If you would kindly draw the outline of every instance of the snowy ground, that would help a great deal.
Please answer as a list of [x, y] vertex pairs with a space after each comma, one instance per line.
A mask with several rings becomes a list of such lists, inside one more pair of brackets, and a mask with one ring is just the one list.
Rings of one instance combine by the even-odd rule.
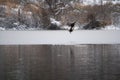
[[108, 25], [110, 26], [107, 26], [101, 30], [120, 30], [120, 26]]
[[[0, 31], [9, 30], [15, 31], [13, 30], [17, 31], [16, 30], [24, 31], [22, 30], [26, 31], [39, 30], [44, 30], [44, 29], [37, 27], [39, 28], [29, 27], [25, 26], [27, 25], [20, 25], [19, 22], [14, 22], [16, 23], [12, 23], [17, 27], [9, 28], [6, 29], [5, 27], [0, 27]], [[58, 21], [52, 18], [50, 18], [51, 24], [53, 24], [61, 28], [61, 30], [68, 30], [71, 28], [67, 25], [62, 25], [61, 21]], [[120, 30], [120, 25], [116, 26], [112, 25], [107, 25], [109, 26], [104, 26], [106, 27], [99, 30]], [[80, 25], [76, 23], [74, 29], [75, 30], [83, 30], [83, 28], [81, 28], [85, 25]]]
[[[19, 25], [19, 26], [12, 28], [6, 29], [2, 27], [0, 27], [0, 31], [5, 31], [9, 30], [12, 31], [10, 30], [15, 31], [31, 31], [34, 30], [32, 31], [37, 30], [45, 30], [41, 28], [35, 28], [29, 27], [31, 28], [26, 27], [26, 25]], [[120, 26], [108, 25], [110, 26], [104, 26], [106, 27], [99, 30], [120, 30]], [[69, 26], [65, 25], [60, 27], [62, 28], [61, 29], [69, 30], [71, 28]], [[83, 30], [81, 27], [83, 26], [76, 25], [74, 28], [74, 30]], [[15, 22], [15, 24], [16, 24], [16, 23]], [[59, 25], [60, 25], [60, 24], [59, 23]]]
[[120, 35], [119, 37], [120, 31], [118, 30], [75, 30], [75, 31], [71, 33], [70, 34], [68, 30], [56, 30], [58, 31], [53, 30], [47, 31], [49, 30], [45, 31], [45, 30], [43, 31], [0, 31], [0, 45], [6, 45], [10, 44], [11, 45], [22, 44], [26, 45], [25, 44], [31, 45], [30, 44], [36, 45], [34, 44], [50, 44], [54, 45], [58, 44], [61, 45], [65, 45], [82, 44], [120, 44]]

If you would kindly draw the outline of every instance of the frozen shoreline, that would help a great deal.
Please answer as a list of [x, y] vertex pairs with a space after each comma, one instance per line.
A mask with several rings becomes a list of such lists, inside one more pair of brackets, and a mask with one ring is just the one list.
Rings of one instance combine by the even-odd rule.
[[42, 30], [44, 31], [0, 31], [0, 45], [9, 45], [7, 44], [14, 45], [19, 45], [28, 44], [26, 45], [34, 44], [32, 45], [37, 44], [43, 44], [48, 45], [46, 44], [57, 45], [55, 44], [60, 45], [67, 45], [84, 44], [120, 44], [120, 35], [119, 37], [120, 31], [118, 30], [76, 30], [70, 34], [67, 30], [60, 30], [54, 31], [48, 30], [50, 31], [46, 30]]

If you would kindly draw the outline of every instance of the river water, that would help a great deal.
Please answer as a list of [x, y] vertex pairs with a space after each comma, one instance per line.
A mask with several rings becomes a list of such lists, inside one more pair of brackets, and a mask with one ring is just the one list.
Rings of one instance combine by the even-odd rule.
[[95, 45], [1, 45], [0, 48], [0, 80], [120, 80], [120, 45], [114, 44], [107, 44], [109, 45], [101, 44], [97, 45], [93, 44]]

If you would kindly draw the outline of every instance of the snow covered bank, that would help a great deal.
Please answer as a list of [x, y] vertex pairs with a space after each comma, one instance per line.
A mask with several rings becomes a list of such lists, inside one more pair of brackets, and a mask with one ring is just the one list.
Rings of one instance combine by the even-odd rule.
[[[17, 25], [17, 23], [13, 23], [18, 26], [11, 28], [7, 28], [7, 29], [4, 27], [0, 27], [0, 31], [8, 31], [6, 30], [10, 31], [8, 30], [12, 31], [10, 30], [15, 31], [30, 31], [34, 30], [33, 31], [38, 30], [42, 31], [40, 30], [44, 30], [44, 29], [37, 27], [38, 28], [32, 27], [28, 27], [25, 25]], [[105, 28], [98, 29], [101, 30], [120, 30], [120, 26], [108, 25], [109, 26], [105, 26]], [[56, 24], [54, 25], [59, 26], [57, 27], [63, 30], [68, 30], [71, 28], [67, 25], [63, 25], [62, 27], [60, 22], [52, 22], [52, 24]], [[75, 25], [74, 30], [84, 30], [82, 27], [85, 25]], [[95, 30], [94, 28], [93, 30]]]
[[0, 44], [3, 45], [3, 44], [5, 45], [12, 44], [10, 45], [17, 44], [22, 44], [20, 45], [25, 44], [51, 44], [53, 45], [58, 44], [63, 45], [80, 44], [120, 44], [120, 35], [119, 37], [120, 32], [119, 30], [115, 31], [117, 30], [108, 30], [110, 31], [102, 30], [76, 30], [70, 34], [68, 31], [69, 30], [59, 30], [55, 31], [1, 31], [0, 34]]
[[120, 30], [120, 26], [108, 25], [110, 26], [106, 26], [105, 28], [102, 29], [105, 30]]

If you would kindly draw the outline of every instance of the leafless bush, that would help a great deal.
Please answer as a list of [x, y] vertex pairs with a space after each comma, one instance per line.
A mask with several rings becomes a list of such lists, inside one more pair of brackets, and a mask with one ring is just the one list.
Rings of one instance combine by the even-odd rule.
[[[49, 25], [50, 24], [50, 20], [49, 15], [46, 9], [42, 8], [40, 5], [36, 4], [28, 4], [24, 6], [23, 11], [27, 12], [31, 12], [33, 14], [31, 14], [35, 27], [40, 27], [47, 28]], [[28, 16], [27, 14], [26, 16]]]

